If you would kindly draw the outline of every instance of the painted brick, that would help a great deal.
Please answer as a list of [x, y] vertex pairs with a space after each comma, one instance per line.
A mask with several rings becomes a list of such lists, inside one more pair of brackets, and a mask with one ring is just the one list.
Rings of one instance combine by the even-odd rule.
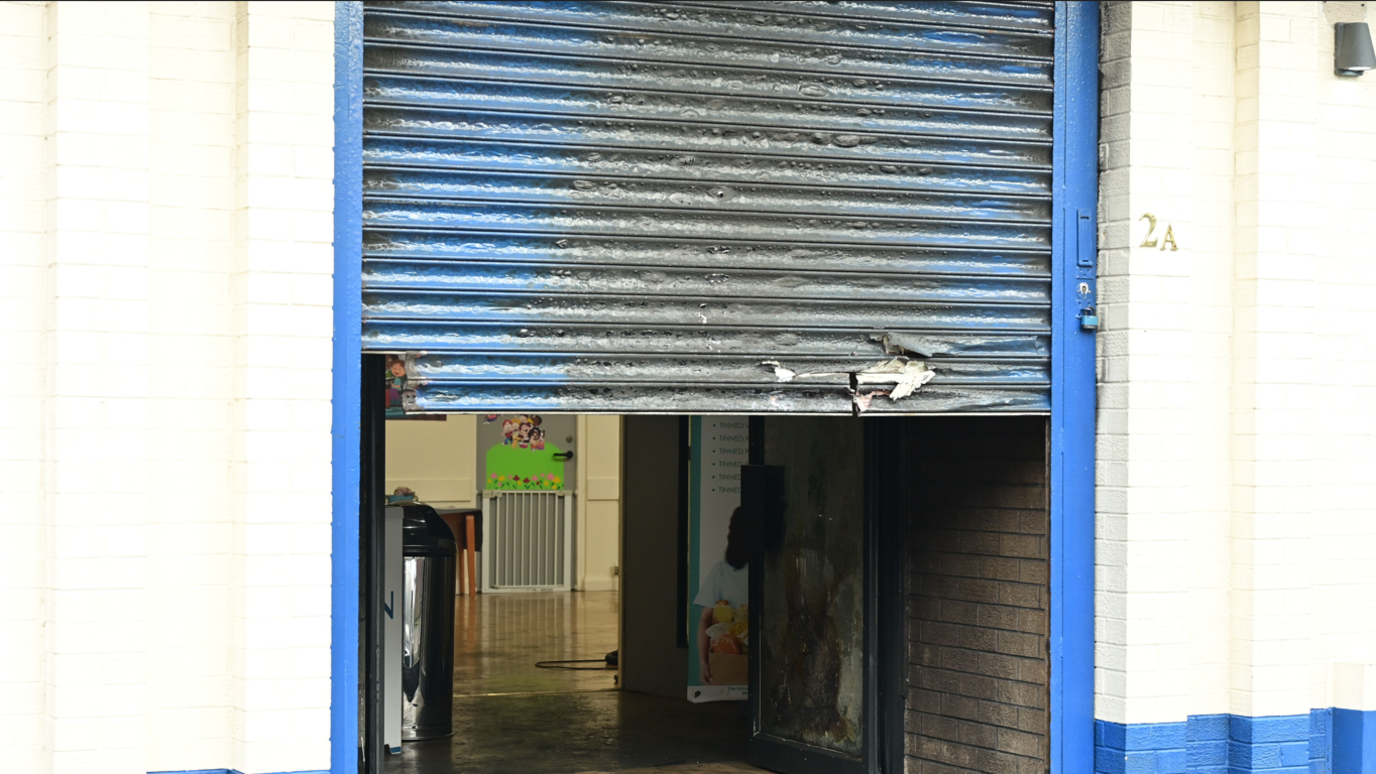
[[[0, 134], [3, 149], [0, 294], [6, 302], [7, 367], [51, 374], [47, 380], [11, 380], [3, 389], [8, 404], [49, 400], [51, 412], [7, 413], [0, 448], [7, 493], [38, 504], [24, 520], [6, 511], [5, 552], [49, 545], [47, 572], [37, 562], [7, 561], [2, 581], [11, 597], [4, 620], [7, 660], [0, 674], [0, 715], [8, 732], [47, 696], [44, 725], [7, 743], [7, 764], [20, 770], [179, 771], [237, 765], [229, 655], [235, 620], [229, 606], [233, 520], [248, 514], [258, 523], [274, 512], [240, 496], [225, 469], [236, 450], [231, 366], [236, 319], [228, 281], [236, 270], [232, 228], [236, 202], [235, 146], [252, 138], [288, 149], [275, 172], [291, 196], [268, 204], [286, 208], [283, 251], [314, 275], [293, 281], [291, 265], [275, 265], [286, 306], [329, 310], [329, 231], [303, 251], [294, 232], [332, 208], [332, 131], [321, 105], [331, 97], [330, 4], [297, 4], [293, 10], [255, 4], [242, 22], [281, 30], [292, 72], [283, 72], [279, 117], [252, 130], [235, 127], [235, 3], [89, 5], [67, 2], [54, 4], [0, 3], [5, 75], [0, 92], [7, 120]], [[290, 448], [302, 454], [283, 483], [304, 507], [322, 511], [287, 537], [318, 574], [298, 573], [282, 588], [302, 641], [296, 650], [328, 663], [328, 587], [328, 520], [328, 459], [328, 426], [317, 405], [330, 395], [308, 379], [302, 408], [284, 413]], [[315, 705], [292, 727], [305, 742], [298, 750], [254, 748], [255, 770], [316, 770], [327, 766], [327, 690], [297, 691]], [[329, 373], [329, 327], [312, 311], [289, 315], [291, 327], [315, 326], [281, 350], [285, 358], [305, 355]], [[191, 494], [217, 504], [191, 514], [149, 497], [161, 493]], [[159, 697], [154, 722], [176, 724], [177, 736], [144, 734], [143, 695]], [[294, 679], [328, 677], [298, 659]], [[170, 619], [155, 610], [201, 609], [203, 616]], [[36, 660], [29, 668], [10, 669], [19, 656]], [[170, 625], [176, 637], [144, 636]], [[165, 668], [150, 674], [146, 659]]]
[[[1342, 129], [1364, 123], [1375, 103], [1331, 73], [1331, 31], [1322, 17], [1349, 7], [1332, 3], [1115, 3], [1104, 6], [1101, 232], [1101, 347], [1098, 491], [1098, 717], [1119, 720], [1171, 720], [1205, 711], [1284, 716], [1324, 704], [1330, 683], [1309, 676], [1338, 648], [1371, 656], [1375, 633], [1359, 617], [1327, 614], [1337, 595], [1352, 611], [1369, 609], [1373, 580], [1352, 575], [1339, 556], [1376, 557], [1374, 535], [1340, 513], [1369, 509], [1373, 490], [1351, 482], [1370, 477], [1343, 465], [1371, 455], [1344, 438], [1371, 436], [1370, 411], [1320, 411], [1319, 406], [1358, 401], [1370, 345], [1322, 333], [1314, 305], [1334, 307], [1326, 316], [1363, 330], [1371, 312], [1370, 273], [1352, 264], [1370, 219], [1344, 213], [1341, 203], [1370, 195], [1363, 172], [1375, 154]], [[1172, 209], [1177, 233], [1191, 235], [1177, 255], [1142, 250], [1140, 212]], [[1217, 742], [1190, 750], [1200, 765], [1220, 766]], [[1185, 526], [1152, 531], [1167, 513], [1188, 516]], [[1342, 546], [1318, 538], [1330, 528], [1343, 531]], [[1300, 748], [1285, 747], [1285, 766], [1299, 763]], [[1177, 394], [1170, 397], [1156, 385], [1164, 380]], [[1344, 318], [1338, 308], [1364, 311]], [[1171, 590], [1184, 596], [1161, 604]]]
[[[1108, 720], [1173, 720], [1202, 713], [1293, 714], [1338, 692], [1337, 678], [1311, 676], [1312, 664], [1376, 661], [1370, 485], [1373, 383], [1369, 244], [1376, 228], [1358, 203], [1369, 199], [1373, 153], [1364, 129], [1376, 107], [1361, 81], [1331, 76], [1329, 14], [1342, 3], [1106, 3], [1104, 53], [1100, 415], [1097, 707]], [[104, 8], [0, 3], [0, 59], [17, 74], [0, 82], [7, 117], [0, 163], [29, 158], [52, 136], [52, 157], [0, 176], [0, 238], [10, 371], [42, 371], [58, 391], [51, 418], [5, 417], [26, 431], [0, 436], [0, 460], [39, 460], [48, 440], [63, 459], [1, 467], [0, 477], [45, 506], [34, 520], [84, 526], [100, 514], [152, 525], [173, 515], [141, 494], [213, 491], [229, 504], [199, 524], [221, 541], [224, 524], [270, 524], [288, 501], [328, 522], [327, 451], [306, 438], [327, 432], [329, 301], [330, 250], [329, 4], [201, 3]], [[65, 566], [51, 575], [59, 589], [94, 589], [109, 572], [159, 598], [179, 573], [213, 585], [247, 561], [227, 550], [196, 567], [151, 550], [146, 564]], [[279, 457], [258, 442], [250, 408], [291, 419], [282, 448], [310, 459], [266, 476]], [[1184, 245], [1177, 255], [1136, 248], [1147, 209], [1172, 220]], [[953, 621], [1033, 627], [1013, 605], [948, 610]], [[66, 431], [118, 426], [144, 434], [137, 460], [114, 459], [112, 436]], [[252, 277], [278, 296], [226, 296], [224, 277]], [[300, 396], [281, 401], [282, 361], [300, 366]], [[2, 389], [12, 403], [44, 399], [25, 381]], [[53, 556], [84, 560], [91, 548], [63, 539]], [[49, 126], [47, 73], [50, 48], [59, 74]], [[1200, 741], [1187, 753], [1216, 766], [1217, 743]], [[198, 434], [159, 435], [177, 414]], [[203, 282], [176, 268], [185, 255], [196, 255]], [[181, 355], [184, 374], [155, 365], [170, 353]], [[188, 447], [174, 459], [151, 451], [166, 442]], [[51, 298], [45, 284], [49, 263], [63, 273]], [[1004, 582], [1006, 568], [990, 563], [985, 581]], [[242, 760], [268, 750], [241, 739]], [[199, 408], [178, 400], [187, 394], [207, 398]], [[149, 526], [149, 547], [169, 541]], [[50, 312], [58, 333], [44, 346]], [[1280, 747], [1283, 765], [1299, 749]], [[133, 479], [158, 482], [140, 493]]]
[[[971, 432], [956, 420], [924, 420], [911, 425], [928, 442], [923, 447], [943, 450], [918, 464], [915, 483], [924, 490], [923, 507], [912, 513], [909, 593], [911, 690], [905, 722], [909, 768], [936, 771], [949, 765], [975, 771], [1004, 771], [1000, 766], [1031, 768], [1042, 767], [1048, 738], [1044, 687], [1048, 681], [1046, 658], [1046, 573], [1038, 570], [1046, 564], [1044, 424], [1041, 420], [1005, 422], [998, 428]], [[998, 750], [1003, 756], [989, 757], [988, 750]]]

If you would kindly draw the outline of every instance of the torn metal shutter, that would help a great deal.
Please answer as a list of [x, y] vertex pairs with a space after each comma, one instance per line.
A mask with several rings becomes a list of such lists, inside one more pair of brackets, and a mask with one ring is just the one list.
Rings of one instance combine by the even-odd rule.
[[408, 353], [417, 409], [427, 411], [561, 410], [585, 412], [1041, 412], [1049, 410], [1053, 12], [1052, 3], [856, 2], [498, 2], [368, 2], [365, 6], [364, 161], [364, 346], [371, 351]]

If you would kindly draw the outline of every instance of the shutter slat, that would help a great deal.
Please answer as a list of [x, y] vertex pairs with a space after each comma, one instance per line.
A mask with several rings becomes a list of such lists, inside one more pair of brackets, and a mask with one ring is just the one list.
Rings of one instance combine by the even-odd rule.
[[[749, 412], [1046, 412], [1049, 406], [1053, 7], [1049, 2], [665, 2], [365, 2], [364, 153], [364, 349], [406, 353], [415, 391], [407, 407], [423, 411]], [[910, 396], [894, 401], [882, 385], [857, 384], [855, 374], [897, 357], [923, 361], [935, 378]]]

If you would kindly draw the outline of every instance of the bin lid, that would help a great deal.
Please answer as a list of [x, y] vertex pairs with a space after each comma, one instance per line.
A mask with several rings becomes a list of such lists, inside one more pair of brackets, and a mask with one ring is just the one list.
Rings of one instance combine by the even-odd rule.
[[403, 505], [403, 553], [407, 556], [456, 556], [457, 546], [450, 528], [431, 506], [418, 503]]

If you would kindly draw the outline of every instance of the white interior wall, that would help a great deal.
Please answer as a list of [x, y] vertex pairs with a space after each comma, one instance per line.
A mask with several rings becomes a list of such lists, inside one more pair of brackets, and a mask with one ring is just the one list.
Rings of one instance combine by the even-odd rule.
[[[576, 498], [575, 587], [583, 591], [601, 591], [617, 589], [620, 537], [621, 417], [579, 415], [576, 424]], [[398, 485], [412, 488], [423, 501], [438, 507], [476, 507], [477, 415], [451, 415], [444, 421], [387, 421], [386, 491], [393, 492]]]
[[619, 578], [621, 498], [621, 416], [579, 415], [578, 420], [578, 452], [581, 463], [577, 466], [579, 516], [576, 567], [579, 589], [586, 591], [616, 590]]
[[477, 415], [449, 415], [444, 421], [386, 420], [385, 492], [392, 493], [399, 485], [411, 488], [423, 502], [442, 508], [462, 508], [477, 507], [476, 471], [477, 467]]

